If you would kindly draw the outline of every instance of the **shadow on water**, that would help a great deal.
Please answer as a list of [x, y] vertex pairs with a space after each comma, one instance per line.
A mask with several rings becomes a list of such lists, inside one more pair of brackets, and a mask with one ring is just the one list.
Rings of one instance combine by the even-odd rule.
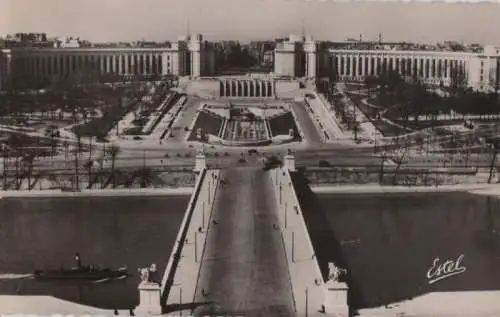
[[[330, 222], [322, 205], [318, 197], [311, 189], [308, 184], [309, 182], [300, 171], [291, 174], [298, 198], [301, 205], [306, 223], [312, 243], [314, 247], [320, 269], [324, 280], [328, 279], [328, 262], [333, 262], [340, 267], [347, 268], [349, 272], [344, 281], [349, 285], [348, 302], [351, 316], [356, 314], [357, 309], [382, 306], [387, 304], [410, 299], [428, 292], [419, 286], [412, 288], [405, 288], [398, 292], [397, 297], [392, 294], [381, 291], [378, 296], [369, 298], [365, 296], [362, 287], [363, 282], [351, 274], [351, 270], [346, 253], [343, 251], [340, 239], [336, 234], [335, 230], [330, 226]], [[365, 265], [371, 265], [368, 261]], [[381, 285], [381, 290], [383, 289], [383, 285]]]
[[[328, 262], [332, 262], [343, 268], [348, 268], [348, 263], [339, 241], [330, 227], [329, 227], [327, 218], [316, 195], [312, 191], [308, 184], [308, 181], [301, 172], [295, 172], [291, 174], [293, 183], [299, 202], [301, 205], [305, 220], [318, 262], [322, 274], [323, 280], [327, 281], [329, 272], [328, 267]], [[349, 287], [348, 301], [349, 307], [358, 307], [360, 303], [364, 302], [356, 280], [349, 274], [344, 278]]]
[[[493, 291], [500, 289], [500, 273], [497, 268], [500, 263], [500, 200], [495, 197], [482, 196], [463, 192], [371, 194], [341, 194], [315, 195], [309, 187], [307, 179], [299, 172], [292, 174], [296, 191], [303, 209], [305, 219], [323, 276], [327, 278], [329, 261], [349, 269], [349, 276], [345, 279], [350, 288], [348, 303], [353, 310], [388, 305], [417, 297], [432, 292]], [[457, 274], [438, 273], [438, 266], [447, 263], [457, 264], [459, 260], [464, 272]], [[438, 283], [432, 280], [441, 276]]]

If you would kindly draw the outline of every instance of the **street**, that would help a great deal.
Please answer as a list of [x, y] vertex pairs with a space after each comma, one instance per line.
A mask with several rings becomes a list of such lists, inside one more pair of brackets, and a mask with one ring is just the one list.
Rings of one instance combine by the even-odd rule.
[[219, 315], [223, 314], [233, 316], [295, 316], [291, 284], [280, 231], [272, 226], [278, 222], [269, 174], [258, 169], [244, 167], [224, 170], [220, 176], [228, 183], [218, 191], [212, 219], [212, 224], [207, 236], [206, 247], [200, 272], [200, 279], [197, 289], [196, 302], [207, 301], [214, 301]]

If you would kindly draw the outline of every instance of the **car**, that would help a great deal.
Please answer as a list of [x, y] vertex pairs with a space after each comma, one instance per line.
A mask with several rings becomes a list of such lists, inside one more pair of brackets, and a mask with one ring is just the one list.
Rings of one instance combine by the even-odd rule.
[[249, 149], [248, 152], [249, 155], [256, 154], [258, 154], [258, 151], [255, 149]]
[[318, 164], [319, 167], [330, 167], [331, 165], [328, 161], [322, 160], [320, 160]]

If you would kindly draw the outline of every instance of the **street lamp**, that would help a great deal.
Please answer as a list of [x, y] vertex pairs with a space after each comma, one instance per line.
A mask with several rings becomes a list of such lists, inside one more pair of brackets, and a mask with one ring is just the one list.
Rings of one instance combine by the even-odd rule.
[[282, 203], [282, 185], [280, 182], [279, 188], [280, 192], [279, 193], [279, 199], [281, 205]]
[[287, 202], [285, 202], [284, 211], [284, 224], [286, 230], [287, 227]]
[[205, 202], [203, 202], [202, 207], [202, 227], [204, 230], [205, 226]]

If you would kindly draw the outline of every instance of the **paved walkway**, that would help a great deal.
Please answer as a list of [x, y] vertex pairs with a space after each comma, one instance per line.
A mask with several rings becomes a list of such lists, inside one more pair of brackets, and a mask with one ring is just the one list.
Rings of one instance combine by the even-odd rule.
[[416, 298], [399, 303], [389, 305], [388, 308], [383, 307], [368, 309], [363, 309], [359, 311], [359, 317], [456, 317], [498, 317], [500, 314], [500, 291], [466, 291], [464, 292], [439, 292], [427, 294]]
[[455, 185], [441, 185], [437, 187], [431, 186], [415, 186], [411, 187], [407, 186], [391, 186], [369, 185], [361, 185], [323, 186], [311, 186], [312, 191], [318, 194], [339, 193], [378, 193], [401, 192], [439, 192], [462, 191], [467, 191], [474, 194], [493, 195], [500, 195], [500, 184], [459, 184]]
[[[87, 314], [105, 316], [114, 316], [114, 310], [106, 310], [88, 306], [82, 305], [50, 296], [27, 296], [3, 295], [0, 298], [0, 314], [23, 314], [52, 315], [56, 314], [63, 315], [67, 314], [80, 315]], [[129, 316], [129, 312], [121, 310], [117, 312], [122, 316]]]
[[302, 129], [303, 134], [309, 145], [316, 146], [322, 143], [322, 140], [317, 129], [314, 124], [311, 117], [307, 111], [306, 106], [302, 103], [298, 103], [294, 102], [291, 103], [291, 107], [299, 122], [298, 123]]
[[220, 188], [217, 195], [212, 227], [208, 233], [206, 249], [204, 254], [196, 296], [196, 302], [213, 301], [219, 315], [224, 314], [234, 316], [295, 316], [293, 302], [293, 298], [286, 260], [279, 231], [273, 228], [273, 223], [277, 223], [274, 199], [269, 174], [255, 168], [242, 167], [223, 171], [221, 177], [228, 183]]
[[[167, 301], [167, 310], [173, 310], [172, 314], [184, 316], [188, 316], [190, 312], [197, 304], [192, 302], [194, 298], [206, 238], [206, 234], [209, 223], [210, 216], [213, 209], [214, 196], [220, 188], [218, 182], [219, 176], [219, 171], [215, 170], [208, 170], [201, 186], [198, 197], [195, 203], [193, 213], [187, 228], [186, 241], [182, 246], [181, 256], [176, 269], [172, 288], [170, 290]], [[200, 233], [199, 228], [202, 229]]]

